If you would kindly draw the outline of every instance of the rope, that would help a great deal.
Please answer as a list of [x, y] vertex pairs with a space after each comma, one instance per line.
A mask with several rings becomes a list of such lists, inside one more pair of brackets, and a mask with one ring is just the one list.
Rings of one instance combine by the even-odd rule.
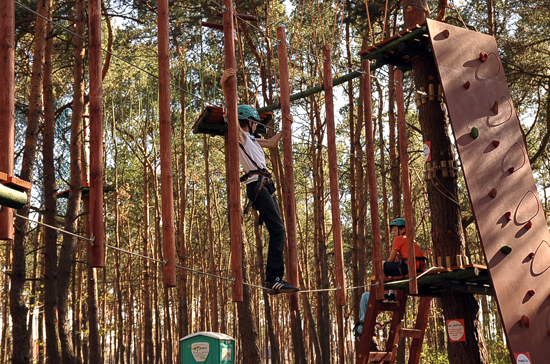
[[27, 217], [15, 213], [14, 216], [33, 222], [38, 224], [58, 231], [66, 234], [71, 235], [80, 239], [86, 240], [92, 242], [95, 240], [95, 237], [89, 238], [79, 235], [73, 233], [54, 226], [49, 225], [39, 221], [31, 219]]
[[156, 259], [137, 253], [125, 250], [108, 244], [105, 244], [105, 246], [128, 254], [133, 255], [149, 260], [159, 263], [163, 265], [166, 265], [168, 261], [167, 259], [161, 260]]
[[[85, 38], [79, 35], [68, 28], [58, 23], [53, 21], [33, 10], [15, 0], [15, 4], [40, 17], [53, 25], [58, 27], [66, 31], [72, 35], [83, 40], [88, 44], [88, 39]], [[137, 69], [158, 80], [159, 79], [158, 75], [154, 75], [154, 74], [130, 62], [125, 60], [119, 56], [104, 48], [101, 48], [102, 51], [123, 62]], [[178, 85], [169, 84], [182, 92], [192, 96], [206, 104], [209, 102], [201, 97], [191, 93], [185, 90]]]

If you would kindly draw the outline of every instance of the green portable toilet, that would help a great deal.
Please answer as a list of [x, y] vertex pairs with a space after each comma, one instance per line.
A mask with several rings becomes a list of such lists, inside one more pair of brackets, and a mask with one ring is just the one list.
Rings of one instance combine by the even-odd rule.
[[185, 337], [180, 340], [181, 364], [193, 364], [197, 363], [210, 364], [234, 364], [234, 339], [226, 334], [211, 332], [198, 332]]

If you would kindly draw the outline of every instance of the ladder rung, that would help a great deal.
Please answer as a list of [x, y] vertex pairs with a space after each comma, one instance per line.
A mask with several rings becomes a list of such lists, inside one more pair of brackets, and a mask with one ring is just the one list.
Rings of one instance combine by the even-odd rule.
[[369, 361], [373, 361], [377, 362], [384, 361], [389, 361], [391, 358], [391, 352], [370, 352], [369, 355]]
[[413, 329], [405, 328], [401, 330], [401, 336], [405, 337], [416, 338], [420, 338], [421, 334], [421, 330], [417, 329]]
[[381, 302], [378, 310], [380, 312], [389, 311], [394, 312], [399, 310], [400, 304], [399, 302], [393, 303], [385, 303]]

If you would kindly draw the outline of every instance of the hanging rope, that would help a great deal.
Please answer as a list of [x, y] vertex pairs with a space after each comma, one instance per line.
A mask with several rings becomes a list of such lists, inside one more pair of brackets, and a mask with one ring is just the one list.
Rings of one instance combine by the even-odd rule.
[[366, 6], [367, 20], [368, 20], [369, 32], [371, 40], [371, 45], [374, 45], [374, 38], [373, 33], [372, 26], [370, 18], [370, 15], [368, 7], [367, 0], [364, 0], [365, 6]]

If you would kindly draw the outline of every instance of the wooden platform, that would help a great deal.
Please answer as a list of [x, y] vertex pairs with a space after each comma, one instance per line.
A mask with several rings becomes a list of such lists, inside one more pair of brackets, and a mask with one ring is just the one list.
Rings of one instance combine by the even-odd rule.
[[359, 52], [361, 59], [375, 60], [375, 63], [371, 65], [371, 70], [387, 65], [392, 65], [399, 68], [403, 71], [407, 71], [412, 69], [410, 62], [412, 58], [418, 56], [433, 57], [428, 32], [427, 24], [424, 23], [408, 29], [404, 30], [390, 38], [370, 47], [363, 51]]
[[[215, 136], [216, 135], [224, 135], [224, 133], [227, 128], [227, 124], [224, 118], [224, 112], [222, 108], [215, 106], [207, 106], [200, 115], [192, 127], [194, 134], [207, 134]], [[273, 112], [267, 112], [259, 115], [261, 120], [257, 127], [256, 132], [258, 134], [265, 134], [267, 131], [266, 125], [273, 119]]]
[[[83, 198], [89, 195], [90, 189], [89, 185], [87, 183], [83, 183], [83, 184], [81, 188], [82, 196]], [[70, 190], [66, 189], [67, 190], [62, 191], [57, 194], [57, 198], [68, 198]], [[112, 192], [116, 190], [115, 186], [104, 186], [103, 188], [103, 192]]]
[[[431, 268], [423, 273], [418, 273], [417, 283], [419, 291], [418, 296], [424, 296], [437, 297], [441, 292], [448, 291], [455, 291], [465, 293], [488, 295], [493, 295], [494, 291], [492, 285], [488, 272], [487, 267], [482, 265], [473, 264], [448, 268]], [[384, 280], [384, 290], [406, 290], [408, 294], [409, 276], [390, 277]]]
[[29, 191], [32, 187], [32, 183], [27, 181], [22, 180], [13, 176], [9, 176], [5, 173], [4, 172], [0, 172], [0, 183], [6, 186], [19, 191]]

